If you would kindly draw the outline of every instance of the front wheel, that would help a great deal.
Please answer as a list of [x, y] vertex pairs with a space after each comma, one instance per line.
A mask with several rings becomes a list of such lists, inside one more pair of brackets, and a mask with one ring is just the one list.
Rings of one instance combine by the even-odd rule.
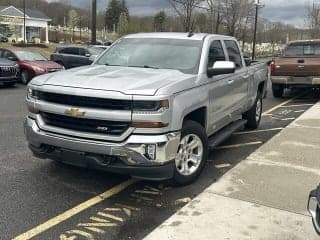
[[29, 83], [30, 79], [29, 74], [27, 70], [22, 70], [21, 73], [21, 82], [26, 85]]
[[173, 182], [178, 185], [185, 185], [189, 184], [193, 182], [198, 178], [204, 167], [207, 158], [208, 152], [208, 142], [205, 130], [199, 123], [189, 120], [184, 123], [180, 142], [177, 155], [175, 161], [175, 169], [174, 173]]
[[250, 110], [247, 111], [243, 116], [243, 117], [246, 121], [247, 119], [246, 128], [253, 130], [258, 128], [261, 120], [263, 104], [262, 101], [262, 95], [259, 91], [257, 94], [257, 97], [255, 103]]

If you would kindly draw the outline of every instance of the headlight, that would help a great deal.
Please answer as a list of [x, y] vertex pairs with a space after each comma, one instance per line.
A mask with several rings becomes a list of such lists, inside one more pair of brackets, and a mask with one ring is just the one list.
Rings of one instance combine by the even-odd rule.
[[160, 101], [133, 101], [133, 111], [142, 112], [153, 112], [163, 110], [165, 110], [169, 108], [169, 101], [167, 100], [164, 100]]
[[46, 71], [46, 70], [40, 67], [34, 66], [32, 66], [32, 69], [37, 73], [45, 73]]
[[27, 91], [27, 98], [30, 99], [38, 99], [37, 92], [37, 91], [31, 88], [28, 88]]

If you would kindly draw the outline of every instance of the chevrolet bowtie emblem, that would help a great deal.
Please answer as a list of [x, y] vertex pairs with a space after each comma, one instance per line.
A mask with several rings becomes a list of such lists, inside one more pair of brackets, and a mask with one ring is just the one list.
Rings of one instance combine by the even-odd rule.
[[66, 114], [72, 117], [81, 117], [85, 115], [85, 112], [82, 112], [78, 110], [80, 109], [72, 108], [70, 109], [65, 111], [65, 115]]

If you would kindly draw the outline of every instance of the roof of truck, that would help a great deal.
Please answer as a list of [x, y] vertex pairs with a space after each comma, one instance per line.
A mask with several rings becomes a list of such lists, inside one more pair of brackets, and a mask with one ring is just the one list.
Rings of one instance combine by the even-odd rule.
[[320, 39], [310, 39], [308, 40], [297, 40], [288, 42], [288, 44], [303, 43], [320, 43]]
[[173, 32], [155, 32], [153, 33], [145, 33], [131, 34], [124, 37], [127, 38], [158, 38], [175, 39], [194, 40], [202, 40], [208, 36], [215, 36], [223, 38], [232, 38], [232, 37], [220, 35], [212, 35], [205, 33], [193, 33]]

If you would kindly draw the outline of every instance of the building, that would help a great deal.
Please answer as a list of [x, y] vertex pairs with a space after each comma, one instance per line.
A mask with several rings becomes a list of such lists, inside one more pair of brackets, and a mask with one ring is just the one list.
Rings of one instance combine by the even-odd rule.
[[25, 35], [28, 42], [32, 41], [32, 39], [37, 38], [41, 38], [41, 31], [45, 29], [45, 36], [41, 40], [46, 43], [49, 43], [48, 32], [48, 24], [51, 20], [43, 13], [39, 11], [35, 10], [26, 9], [26, 28], [24, 32], [24, 14], [23, 9], [20, 9], [13, 6], [0, 6], [0, 33], [4, 35], [8, 36], [11, 41], [23, 41]]

